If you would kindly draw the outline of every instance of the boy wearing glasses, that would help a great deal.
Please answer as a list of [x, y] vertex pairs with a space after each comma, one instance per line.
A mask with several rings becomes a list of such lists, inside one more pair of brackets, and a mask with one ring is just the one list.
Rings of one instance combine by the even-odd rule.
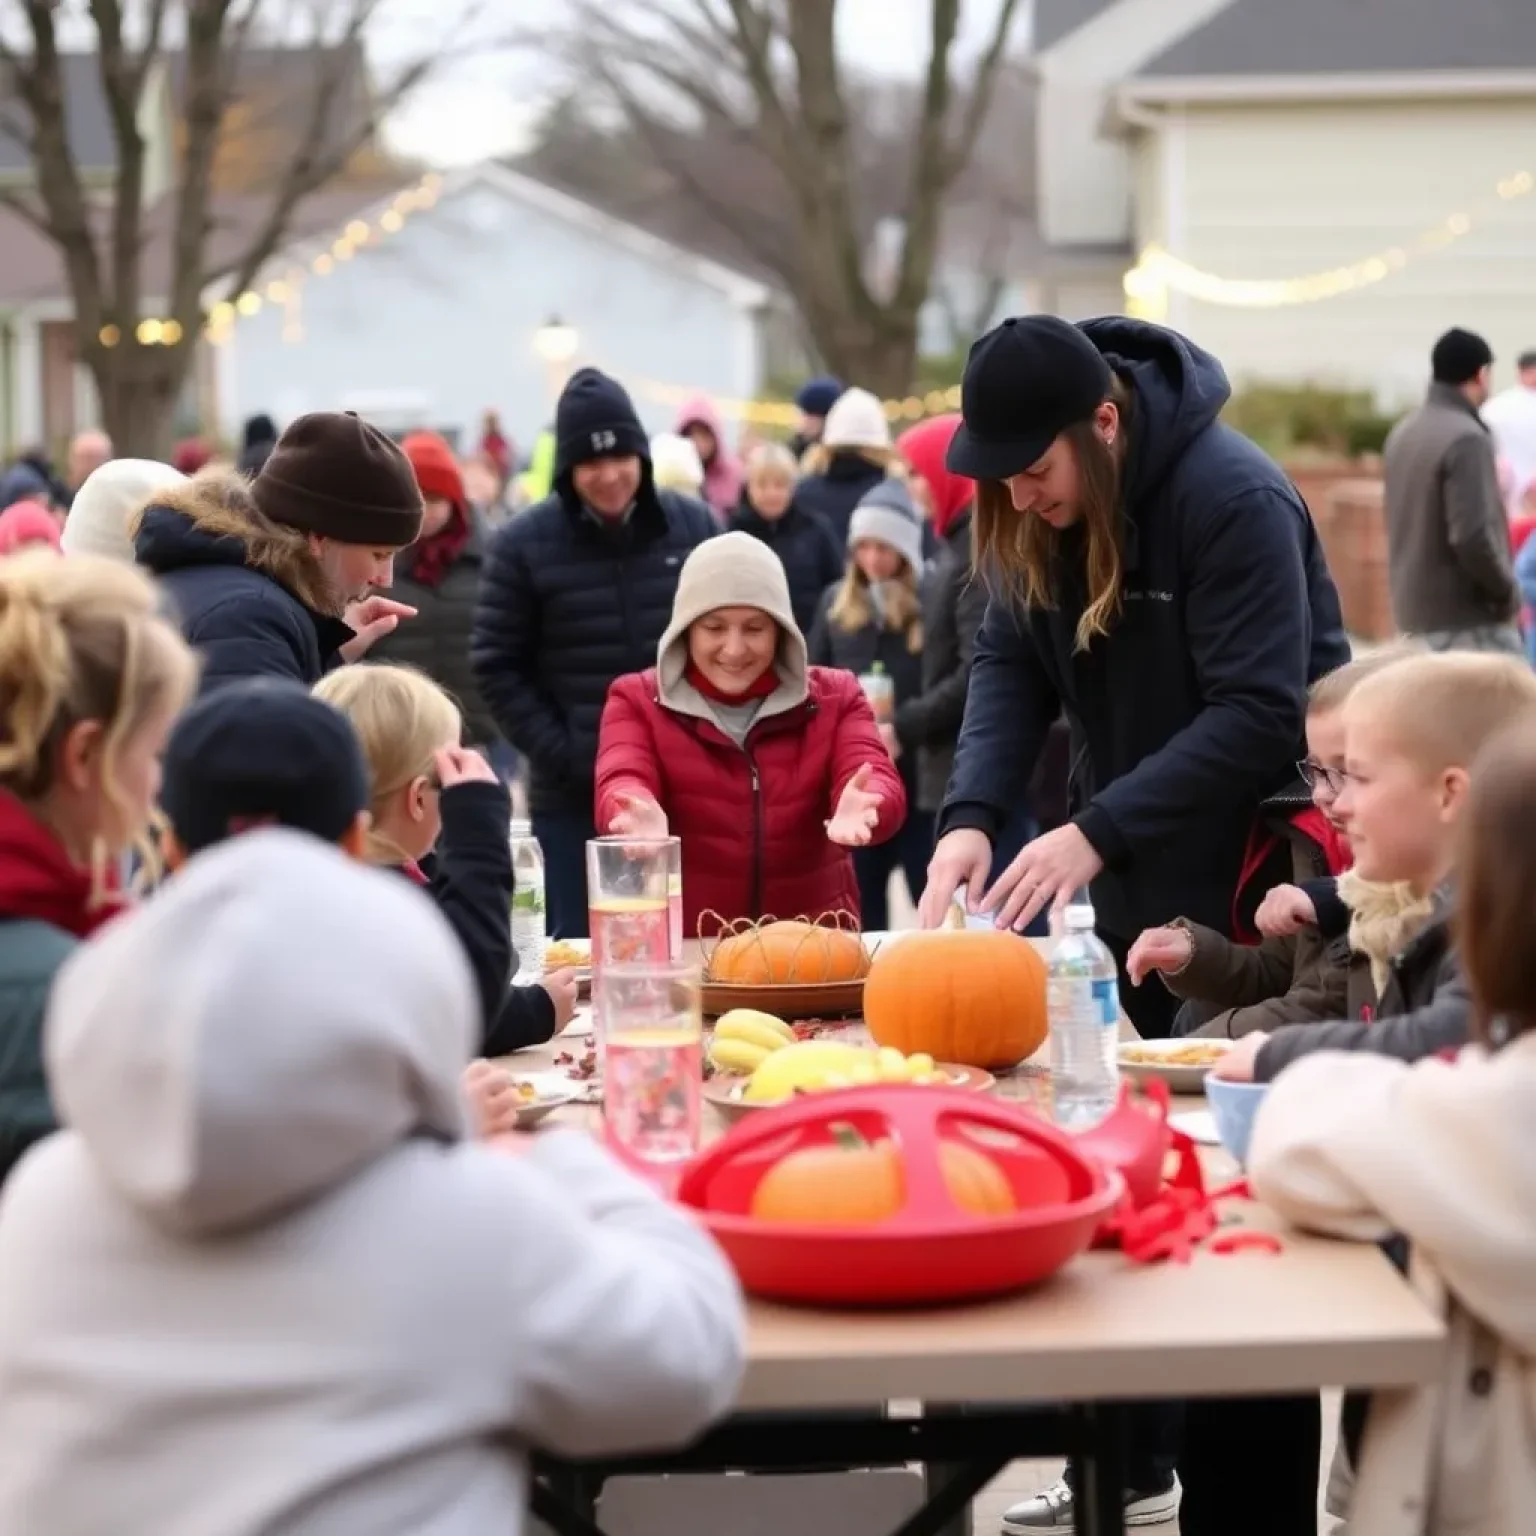
[[1232, 1039], [1285, 1024], [1314, 1022], [1350, 1015], [1353, 1004], [1370, 1005], [1368, 967], [1359, 963], [1351, 986], [1352, 954], [1346, 937], [1350, 913], [1336, 892], [1337, 877], [1351, 866], [1350, 850], [1332, 810], [1344, 783], [1344, 704], [1357, 685], [1411, 652], [1404, 648], [1389, 648], [1350, 662], [1315, 682], [1309, 691], [1306, 723], [1307, 757], [1297, 764], [1298, 780], [1264, 804], [1247, 863], [1256, 870], [1264, 866], [1267, 849], [1279, 838], [1290, 846], [1294, 883], [1273, 888], [1259, 905], [1254, 920], [1261, 942], [1243, 942], [1181, 918], [1142, 933], [1128, 954], [1127, 970], [1138, 986], [1155, 971], [1170, 991], [1186, 1001], [1175, 1024], [1175, 1033]]

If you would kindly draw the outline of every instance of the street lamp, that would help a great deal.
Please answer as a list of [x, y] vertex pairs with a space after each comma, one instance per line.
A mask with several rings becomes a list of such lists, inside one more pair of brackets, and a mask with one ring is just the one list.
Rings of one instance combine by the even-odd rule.
[[556, 403], [569, 375], [569, 366], [579, 347], [579, 335], [575, 328], [564, 323], [557, 316], [551, 315], [549, 319], [535, 331], [533, 338], [534, 351], [545, 365], [547, 395], [551, 405]]
[[564, 323], [556, 316], [552, 316], [534, 332], [533, 344], [536, 354], [547, 364], [552, 366], [570, 361], [576, 354], [579, 344], [579, 335], [575, 328]]

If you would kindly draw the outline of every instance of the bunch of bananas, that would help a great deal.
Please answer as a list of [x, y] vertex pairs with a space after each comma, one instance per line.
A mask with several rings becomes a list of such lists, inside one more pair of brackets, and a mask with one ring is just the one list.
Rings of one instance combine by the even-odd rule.
[[797, 1038], [788, 1024], [772, 1014], [750, 1009], [734, 1009], [721, 1016], [716, 1022], [709, 1050], [710, 1063], [719, 1071], [750, 1076], [774, 1052], [794, 1044]]

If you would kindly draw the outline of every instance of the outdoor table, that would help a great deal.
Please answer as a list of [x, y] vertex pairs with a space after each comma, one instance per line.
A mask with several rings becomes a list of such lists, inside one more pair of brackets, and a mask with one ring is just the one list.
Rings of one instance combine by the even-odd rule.
[[[1124, 1406], [1134, 1400], [1306, 1393], [1326, 1387], [1407, 1389], [1436, 1379], [1444, 1337], [1443, 1325], [1376, 1246], [1327, 1240], [1287, 1229], [1264, 1206], [1242, 1201], [1234, 1215], [1247, 1227], [1284, 1234], [1281, 1253], [1197, 1251], [1190, 1263], [1135, 1264], [1116, 1251], [1090, 1251], [1043, 1285], [992, 1302], [912, 1311], [819, 1310], [748, 1300], [748, 1367], [738, 1403], [740, 1411], [682, 1451], [588, 1463], [538, 1461], [532, 1510], [560, 1536], [602, 1536], [594, 1517], [596, 1493], [609, 1476], [739, 1470], [829, 1470], [922, 1463], [928, 1473], [928, 1500], [894, 1536], [937, 1536], [962, 1518], [971, 1499], [1014, 1460], [1060, 1455], [1073, 1463], [1079, 1536], [1122, 1536]], [[578, 1034], [518, 1055], [529, 1070], [549, 1069], [560, 1052], [586, 1046]], [[1001, 1076], [1001, 1097], [1030, 1097], [1039, 1084], [1039, 1069]], [[556, 1123], [596, 1125], [596, 1108], [576, 1105], [553, 1116]], [[921, 1401], [922, 1417], [895, 1417], [883, 1410], [890, 1401]], [[1211, 1173], [1225, 1180], [1236, 1170], [1223, 1152], [1209, 1153]], [[706, 1136], [724, 1128], [706, 1106]], [[588, 1029], [584, 1008], [571, 1029]]]

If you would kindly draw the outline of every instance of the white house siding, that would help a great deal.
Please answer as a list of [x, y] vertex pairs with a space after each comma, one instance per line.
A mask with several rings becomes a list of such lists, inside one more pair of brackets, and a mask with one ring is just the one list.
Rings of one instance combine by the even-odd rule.
[[1388, 405], [1410, 399], [1423, 388], [1432, 340], [1453, 324], [1484, 334], [1498, 356], [1500, 381], [1508, 381], [1516, 353], [1536, 345], [1536, 194], [1501, 202], [1494, 184], [1523, 170], [1536, 174], [1536, 100], [1461, 100], [1185, 107], [1138, 145], [1136, 236], [1138, 247], [1155, 241], [1197, 268], [1228, 278], [1282, 279], [1302, 276], [1413, 243], [1423, 231], [1463, 211], [1475, 221], [1468, 236], [1435, 252], [1414, 251], [1409, 264], [1376, 285], [1316, 303], [1268, 309], [1227, 308], [1171, 293], [1168, 320], [1222, 357], [1234, 379], [1339, 381], [1372, 387]]
[[[648, 431], [670, 426], [676, 411], [657, 387], [680, 386], [731, 399], [750, 397], [759, 385], [757, 322], [728, 293], [688, 269], [686, 258], [632, 249], [609, 232], [515, 199], [498, 185], [471, 181], [411, 218], [401, 232], [366, 246], [330, 274], [303, 282], [296, 316], [303, 339], [284, 341], [284, 311], [272, 303], [237, 324], [221, 371], [221, 414], [228, 429], [252, 411], [268, 411], [283, 421], [305, 410], [356, 408], [402, 426], [423, 424], [475, 434], [483, 410], [496, 407], [510, 436], [524, 445], [547, 423], [563, 374], [584, 363], [600, 366], [629, 384]], [[534, 352], [534, 333], [553, 315], [578, 330], [580, 350], [572, 363], [553, 372]]]

